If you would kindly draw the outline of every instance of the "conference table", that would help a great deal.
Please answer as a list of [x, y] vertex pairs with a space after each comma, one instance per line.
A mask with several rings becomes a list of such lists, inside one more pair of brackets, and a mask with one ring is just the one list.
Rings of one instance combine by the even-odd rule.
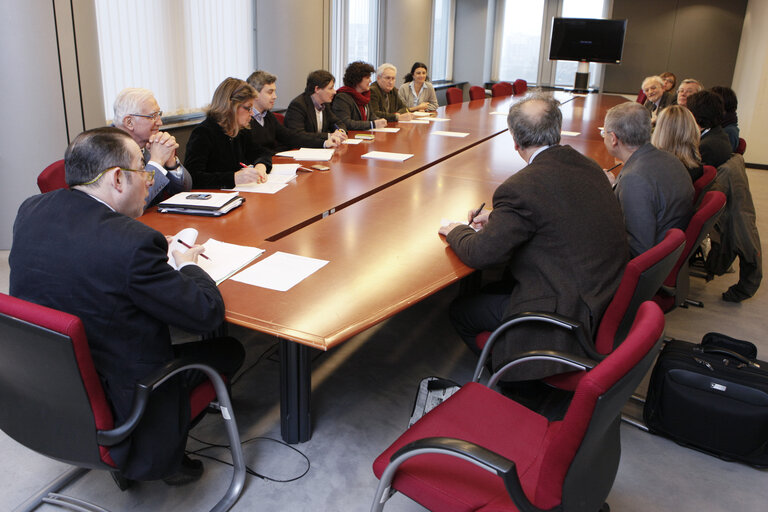
[[[310, 347], [325, 351], [474, 272], [461, 262], [436, 231], [443, 220], [463, 221], [468, 211], [484, 202], [489, 205], [496, 186], [526, 165], [515, 150], [506, 126], [506, 117], [491, 112], [504, 112], [520, 96], [472, 101], [439, 108], [437, 115], [451, 120], [428, 125], [401, 124], [398, 134], [376, 133], [376, 139], [363, 149], [361, 144], [337, 151], [330, 163], [331, 172], [301, 175], [290, 186], [274, 195], [248, 193], [245, 205], [219, 219], [148, 212], [139, 219], [164, 233], [172, 234], [187, 226], [200, 230], [199, 241], [211, 237], [226, 242], [261, 247], [267, 256], [277, 251], [330, 261], [327, 265], [284, 293], [227, 279], [219, 287], [226, 303], [226, 320], [280, 338], [281, 434], [288, 443], [304, 442], [311, 437], [311, 388]], [[607, 154], [599, 133], [605, 110], [626, 99], [610, 95], [566, 96], [562, 94], [563, 130], [580, 134], [563, 135], [561, 141], [596, 159], [605, 168], [613, 166], [613, 157]], [[414, 157], [403, 162], [364, 160], [361, 155], [370, 150], [414, 153]], [[471, 134], [463, 139], [429, 134], [434, 130], [464, 131]]]

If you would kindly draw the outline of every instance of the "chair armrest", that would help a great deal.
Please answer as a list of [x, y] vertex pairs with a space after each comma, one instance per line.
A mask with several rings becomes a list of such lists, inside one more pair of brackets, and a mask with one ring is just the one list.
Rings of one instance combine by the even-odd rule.
[[198, 361], [191, 358], [178, 358], [167, 363], [140, 381], [136, 385], [133, 402], [130, 414], [123, 424], [109, 430], [97, 432], [97, 443], [104, 446], [112, 446], [122, 441], [129, 436], [136, 427], [144, 413], [152, 391], [174, 375], [185, 370], [198, 369], [203, 366], [215, 372], [210, 366], [206, 365], [202, 360]]
[[485, 345], [478, 361], [473, 378], [474, 382], [479, 382], [480, 377], [494, 345], [498, 338], [508, 329], [522, 323], [532, 322], [547, 323], [566, 330], [572, 333], [581, 347], [590, 358], [598, 361], [605, 358], [594, 349], [593, 345], [582, 324], [579, 322], [563, 316], [552, 313], [540, 312], [524, 312], [515, 316], [498, 327], [491, 335]]
[[534, 350], [517, 354], [508, 362], [497, 371], [490, 376], [487, 386], [494, 387], [504, 373], [515, 366], [524, 362], [539, 360], [552, 361], [564, 364], [572, 367], [578, 370], [588, 370], [593, 368], [598, 364], [598, 360], [593, 359], [565, 352], [545, 350]]
[[506, 489], [520, 512], [545, 512], [533, 505], [523, 491], [516, 469], [516, 465], [513, 461], [474, 443], [453, 438], [441, 437], [433, 437], [415, 441], [404, 446], [391, 457], [390, 462], [382, 476], [381, 482], [384, 483], [386, 478], [386, 487], [388, 487], [391, 480], [400, 464], [411, 457], [418, 455], [430, 453], [439, 453], [463, 459], [499, 476], [504, 482]]

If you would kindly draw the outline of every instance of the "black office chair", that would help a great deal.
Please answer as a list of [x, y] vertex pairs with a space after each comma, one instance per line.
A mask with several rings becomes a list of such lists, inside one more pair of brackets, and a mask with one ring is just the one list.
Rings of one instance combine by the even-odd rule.
[[75, 316], [0, 293], [0, 429], [19, 443], [41, 454], [77, 466], [64, 473], [18, 507], [16, 511], [32, 511], [44, 502], [79, 511], [101, 511], [105, 509], [57, 492], [92, 469], [117, 470], [110, 454], [110, 447], [128, 438], [141, 419], [152, 391], [176, 374], [192, 368], [204, 372], [210, 378], [191, 392], [191, 417], [195, 418], [207, 408], [212, 399], [217, 398], [226, 427], [233, 460], [233, 476], [227, 492], [211, 510], [217, 512], [224, 512], [232, 507], [242, 492], [245, 480], [245, 465], [234, 414], [224, 380], [216, 371], [202, 362], [186, 360], [174, 360], [137, 385], [132, 412], [124, 424], [115, 426], [112, 413], [93, 363], [82, 322]]

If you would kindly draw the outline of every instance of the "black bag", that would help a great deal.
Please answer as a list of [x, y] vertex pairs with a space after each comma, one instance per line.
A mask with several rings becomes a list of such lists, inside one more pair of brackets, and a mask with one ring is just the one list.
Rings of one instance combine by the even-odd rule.
[[679, 443], [710, 453], [727, 460], [734, 460], [760, 467], [768, 467], [768, 363], [756, 359], [756, 349], [754, 344], [716, 333], [708, 333], [699, 345], [675, 339], [665, 345], [653, 370], [643, 414], [645, 422], [651, 432], [668, 437]]

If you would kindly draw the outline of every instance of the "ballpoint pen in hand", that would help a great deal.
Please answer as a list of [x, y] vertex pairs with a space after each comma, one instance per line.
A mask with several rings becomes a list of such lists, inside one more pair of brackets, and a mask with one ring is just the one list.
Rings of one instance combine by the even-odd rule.
[[[185, 247], [189, 248], [187, 249], [192, 249], [193, 247], [182, 240], [181, 239], [177, 239], [178, 242]], [[200, 256], [210, 261], [210, 258], [204, 254], [200, 252]]]
[[474, 220], [482, 211], [486, 203], [484, 201], [480, 206], [475, 212], [472, 216], [468, 224], [471, 226], [474, 221]]

